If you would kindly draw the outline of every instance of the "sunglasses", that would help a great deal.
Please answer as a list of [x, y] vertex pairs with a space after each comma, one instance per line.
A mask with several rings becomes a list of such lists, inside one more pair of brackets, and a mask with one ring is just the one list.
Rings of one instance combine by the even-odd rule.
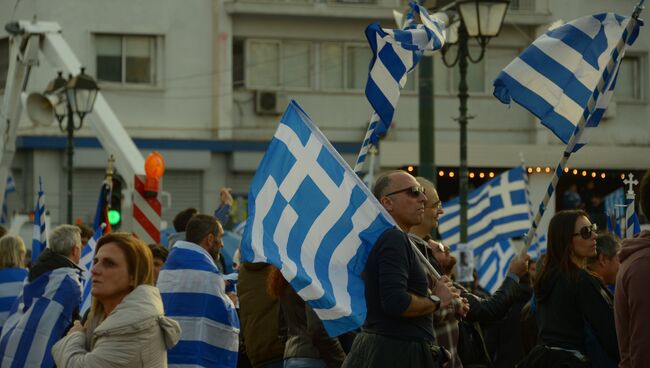
[[410, 187], [399, 190], [387, 194], [384, 196], [388, 196], [401, 193], [404, 192], [408, 195], [412, 197], [419, 197], [420, 194], [425, 194], [425, 188], [421, 186], [412, 186], [414, 187]]
[[596, 233], [596, 232], [598, 228], [596, 223], [590, 225], [582, 227], [578, 233], [574, 233], [573, 236], [577, 236], [579, 235], [584, 239], [586, 240], [591, 238], [592, 234]]
[[425, 208], [430, 208], [436, 210], [440, 209], [442, 208], [442, 204], [440, 200], [439, 200], [435, 202], [430, 206], [425, 206]]

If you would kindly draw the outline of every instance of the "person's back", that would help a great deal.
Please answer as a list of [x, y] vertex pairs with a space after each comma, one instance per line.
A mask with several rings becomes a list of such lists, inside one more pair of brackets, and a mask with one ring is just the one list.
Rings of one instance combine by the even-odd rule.
[[271, 298], [266, 291], [267, 278], [270, 270], [270, 265], [265, 263], [243, 263], [239, 270], [237, 291], [240, 307], [241, 333], [243, 334], [246, 354], [254, 367], [262, 366], [270, 363], [283, 361], [284, 347], [278, 336], [278, 325], [279, 305], [278, 300]]
[[[615, 306], [616, 323], [621, 359], [620, 364], [621, 368], [647, 366], [650, 361], [650, 319], [647, 314], [650, 309], [650, 296], [646, 285], [650, 277], [650, 231], [645, 230], [633, 239], [625, 239], [619, 255], [620, 267], [616, 281]], [[650, 170], [645, 173], [641, 181], [639, 192], [639, 205], [646, 218], [650, 218]]]
[[647, 365], [650, 360], [650, 318], [647, 313], [650, 309], [650, 294], [647, 289], [647, 283], [650, 278], [650, 231], [642, 231], [635, 239], [625, 239], [619, 255], [621, 263], [616, 283], [615, 304], [616, 324], [621, 356], [620, 367], [641, 367]]
[[186, 234], [187, 241], [177, 241], [160, 273], [157, 285], [161, 293], [166, 315], [179, 322], [183, 332], [180, 342], [168, 352], [168, 364], [228, 367], [235, 367], [237, 363], [239, 321], [233, 304], [226, 294], [224, 281], [209, 252], [213, 248], [220, 243], [223, 230], [215, 217], [204, 215], [196, 215], [188, 222]]

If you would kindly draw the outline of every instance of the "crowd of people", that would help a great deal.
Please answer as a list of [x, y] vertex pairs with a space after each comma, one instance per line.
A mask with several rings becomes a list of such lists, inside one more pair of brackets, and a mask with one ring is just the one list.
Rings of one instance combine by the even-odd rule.
[[[314, 310], [295, 292], [277, 267], [263, 263], [236, 263], [237, 279], [226, 278], [221, 252], [224, 227], [233, 202], [228, 189], [221, 190], [221, 204], [212, 216], [191, 208], [179, 212], [173, 222], [176, 231], [167, 248], [159, 244], [147, 245], [129, 233], [112, 232], [97, 241], [91, 274], [92, 306], [83, 314], [79, 306], [83, 271], [79, 265], [83, 247], [92, 236], [92, 230], [82, 225], [61, 225], [50, 231], [47, 248], [28, 269], [24, 240], [0, 228], [0, 366], [28, 366], [87, 367], [162, 367], [166, 366], [292, 368], [371, 367], [642, 367], [650, 363], [650, 317], [650, 296], [642, 285], [650, 275], [650, 230], [624, 241], [598, 229], [584, 209], [561, 210], [552, 217], [548, 229], [546, 254], [534, 261], [527, 256], [513, 258], [501, 287], [491, 295], [454, 280], [456, 259], [447, 246], [433, 239], [443, 207], [432, 182], [400, 170], [379, 175], [372, 190], [374, 195], [398, 226], [383, 233], [368, 256], [364, 274], [367, 317], [361, 329], [336, 337], [329, 337]], [[55, 314], [51, 328], [61, 332], [43, 342], [39, 364], [22, 356], [20, 345], [31, 325], [28, 317], [41, 307], [44, 320]], [[650, 213], [650, 170], [642, 179], [639, 203], [644, 214]], [[62, 297], [64, 290], [73, 290], [72, 297]], [[32, 356], [36, 348], [30, 347], [26, 356]]]

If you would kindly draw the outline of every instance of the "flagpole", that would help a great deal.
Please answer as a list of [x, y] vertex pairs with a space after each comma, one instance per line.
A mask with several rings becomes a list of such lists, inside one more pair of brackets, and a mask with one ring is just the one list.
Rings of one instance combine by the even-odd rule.
[[361, 172], [363, 171], [363, 167], [369, 150], [373, 144], [369, 141], [380, 119], [379, 115], [374, 111], [370, 120], [369, 125], [356, 161], [354, 168], [355, 173], [360, 176]]
[[527, 252], [531, 244], [542, 217], [546, 209], [551, 196], [553, 195], [558, 182], [575, 147], [585, 129], [586, 124], [594, 109], [598, 98], [609, 86], [612, 82], [615, 65], [619, 64], [622, 52], [626, 48], [627, 40], [632, 33], [642, 10], [645, 0], [641, 0], [636, 6], [622, 36], [619, 40], [616, 46], [615, 51], [618, 56], [617, 60], [611, 57], [597, 85], [597, 87], [588, 100], [587, 106], [581, 117], [575, 130], [568, 143], [550, 182], [543, 200], [538, 209], [532, 224], [528, 232], [525, 245], [519, 253], [519, 257], [523, 257]]

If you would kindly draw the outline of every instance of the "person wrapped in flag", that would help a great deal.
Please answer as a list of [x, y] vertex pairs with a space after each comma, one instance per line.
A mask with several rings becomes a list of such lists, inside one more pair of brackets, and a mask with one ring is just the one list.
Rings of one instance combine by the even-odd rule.
[[12, 234], [0, 237], [0, 331], [7, 318], [15, 301], [22, 290], [25, 279], [27, 278], [28, 272], [24, 264], [26, 249], [23, 239], [18, 236]]
[[188, 222], [185, 234], [187, 240], [179, 240], [175, 244], [159, 274], [157, 285], [160, 290], [166, 315], [179, 322], [182, 331], [179, 343], [168, 352], [168, 364], [172, 367], [236, 367], [239, 345], [239, 320], [233, 303], [226, 293], [223, 275], [217, 267], [211, 255], [212, 250], [219, 250], [222, 246], [223, 228], [215, 217], [198, 213]]
[[55, 344], [52, 349], [52, 354], [57, 366], [64, 368], [80, 368], [84, 367], [103, 368], [130, 368], [134, 367], [149, 368], [167, 367], [167, 350], [175, 345], [179, 340], [181, 331], [178, 322], [164, 316], [163, 305], [159, 290], [153, 285], [153, 261], [151, 253], [146, 244], [129, 233], [111, 233], [100, 238], [96, 247], [95, 261], [92, 270], [92, 290], [93, 302], [87, 321], [83, 326], [78, 320], [66, 336]]
[[77, 266], [81, 252], [81, 243], [78, 227], [71, 225], [61, 225], [52, 231], [48, 240], [49, 247], [45, 249], [29, 272], [28, 281], [13, 306], [0, 334], [0, 367], [34, 367], [49, 368], [55, 366], [51, 351], [52, 346], [60, 339], [71, 326], [73, 321], [79, 318], [79, 308], [81, 301], [81, 292], [82, 270]]

